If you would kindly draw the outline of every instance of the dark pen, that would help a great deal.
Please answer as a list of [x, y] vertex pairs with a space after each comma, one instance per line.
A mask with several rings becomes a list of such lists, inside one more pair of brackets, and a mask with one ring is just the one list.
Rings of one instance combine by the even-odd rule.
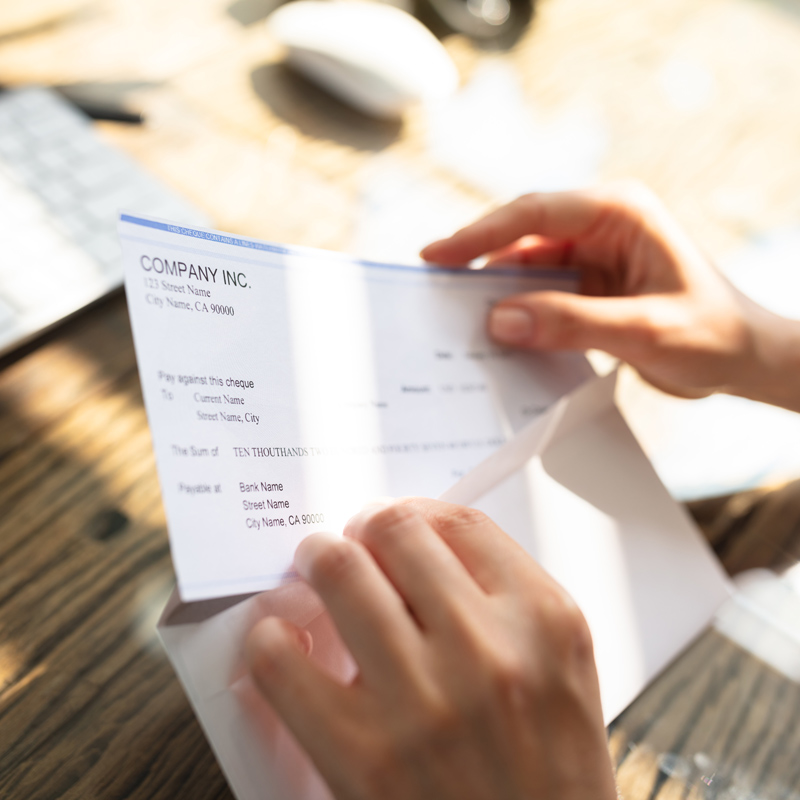
[[[129, 124], [143, 124], [145, 120], [144, 115], [137, 111], [132, 111], [125, 107], [123, 103], [112, 99], [87, 97], [85, 92], [73, 91], [69, 85], [50, 87], [91, 119], [98, 120], [114, 121]], [[0, 84], [0, 92], [15, 87], [7, 84]]]
[[82, 93], [72, 92], [68, 86], [62, 87], [52, 87], [72, 104], [92, 119], [119, 122], [129, 124], [143, 124], [144, 116], [140, 112], [128, 110], [122, 103], [112, 100], [90, 98], [82, 95]]

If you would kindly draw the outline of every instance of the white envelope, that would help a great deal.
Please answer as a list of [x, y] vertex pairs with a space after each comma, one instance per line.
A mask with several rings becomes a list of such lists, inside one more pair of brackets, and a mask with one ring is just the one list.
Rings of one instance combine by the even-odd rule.
[[[574, 597], [587, 619], [593, 635], [606, 723], [618, 715], [656, 674], [707, 626], [717, 609], [730, 594], [730, 584], [716, 558], [684, 512], [668, 495], [614, 404], [614, 375], [585, 383], [530, 424], [443, 495], [443, 499], [482, 508], [525, 547]], [[259, 594], [183, 605], [175, 593], [157, 626], [165, 647], [237, 800], [330, 798], [330, 794], [309, 760], [255, 689], [244, 667], [244, 641], [257, 620], [266, 615], [280, 615], [309, 630], [314, 638], [313, 657], [343, 681], [354, 675], [355, 667], [315, 595], [299, 582]]]

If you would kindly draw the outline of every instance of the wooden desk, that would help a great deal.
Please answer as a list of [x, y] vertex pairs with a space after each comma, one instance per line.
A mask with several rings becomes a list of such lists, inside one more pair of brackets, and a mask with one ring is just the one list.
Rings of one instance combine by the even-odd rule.
[[[123, 297], [117, 294], [2, 364], [0, 375], [0, 796], [7, 798], [223, 798], [231, 795], [157, 641], [153, 627], [173, 582], [166, 530]], [[359, 207], [359, 175], [382, 154], [412, 168], [471, 213], [493, 199], [439, 166], [425, 147], [425, 119], [414, 114], [402, 125], [375, 124], [339, 108], [273, 65], [275, 54], [257, 26], [242, 26], [219, 0], [179, 2], [103, 0], [50, 27], [0, 42], [0, 71], [7, 80], [49, 83], [98, 79], [139, 82], [135, 97], [153, 122], [143, 129], [104, 125], [102, 131], [203, 208], [225, 229], [297, 243], [337, 248], [347, 245]], [[800, 215], [800, 117], [795, 100], [800, 81], [800, 30], [789, 1], [780, 5], [746, 0], [654, 0], [634, 7], [620, 0], [542, 2], [536, 24], [512, 53], [483, 53], [458, 36], [446, 41], [466, 79], [484, 62], [500, 61], [515, 67], [525, 92], [547, 116], [575, 99], [597, 103], [608, 121], [609, 141], [601, 176], [638, 175], [654, 186], [713, 254], [722, 254], [748, 232], [797, 220]], [[612, 726], [611, 742], [623, 797], [794, 797], [800, 793], [799, 689], [714, 633], [708, 633]], [[681, 58], [709, 63], [713, 76], [711, 108], [680, 111], [666, 103], [659, 87]], [[736, 769], [737, 794], [714, 793]]]

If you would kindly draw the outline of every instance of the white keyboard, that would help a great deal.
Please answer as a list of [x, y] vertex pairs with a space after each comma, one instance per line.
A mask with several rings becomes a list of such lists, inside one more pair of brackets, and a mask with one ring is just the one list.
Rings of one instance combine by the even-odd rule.
[[122, 209], [198, 226], [209, 225], [205, 216], [145, 172], [131, 158], [100, 140], [88, 119], [55, 92], [40, 88], [27, 88], [0, 93], [0, 355], [122, 284], [121, 254], [116, 231], [117, 213]]

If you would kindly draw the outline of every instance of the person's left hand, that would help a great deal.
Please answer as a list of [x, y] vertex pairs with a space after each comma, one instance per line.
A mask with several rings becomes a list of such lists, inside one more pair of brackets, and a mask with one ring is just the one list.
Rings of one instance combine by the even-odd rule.
[[317, 533], [300, 544], [295, 559], [296, 569], [321, 597], [359, 668], [353, 683], [342, 686], [307, 658], [309, 635], [278, 618], [265, 618], [253, 629], [248, 642], [248, 660], [256, 684], [305, 749], [337, 798], [372, 798], [376, 800], [523, 800], [614, 800], [616, 793], [604, 729], [590, 634], [583, 617], [569, 596], [509, 537], [480, 512], [437, 501], [417, 499], [363, 512], [348, 523], [344, 539]]

